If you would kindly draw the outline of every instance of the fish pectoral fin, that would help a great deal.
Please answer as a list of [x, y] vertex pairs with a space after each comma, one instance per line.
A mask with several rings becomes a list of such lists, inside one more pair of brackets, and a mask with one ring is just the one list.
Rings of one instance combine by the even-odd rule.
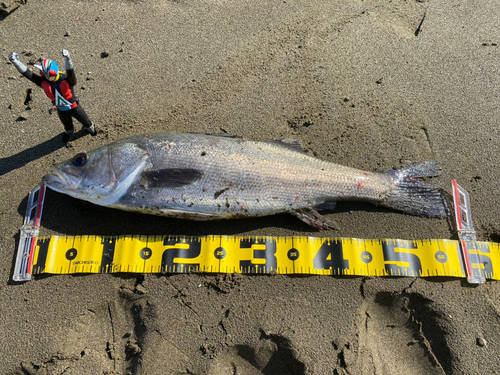
[[190, 134], [202, 134], [215, 137], [232, 138], [238, 138], [237, 136], [229, 134], [223, 133], [216, 133], [198, 132], [194, 132]]
[[167, 168], [169, 169], [150, 170], [142, 173], [139, 179], [140, 183], [151, 188], [175, 188], [191, 184], [202, 178], [203, 174], [200, 170], [189, 168]]
[[333, 229], [337, 230], [341, 228], [337, 225], [334, 221], [323, 216], [316, 211], [312, 208], [303, 208], [301, 209], [295, 210], [289, 212], [307, 224], [315, 228], [320, 229]]

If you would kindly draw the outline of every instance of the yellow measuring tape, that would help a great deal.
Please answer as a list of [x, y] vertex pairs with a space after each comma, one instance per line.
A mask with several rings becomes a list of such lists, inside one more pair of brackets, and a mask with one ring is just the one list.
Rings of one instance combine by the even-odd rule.
[[175, 236], [67, 236], [38, 237], [46, 186], [42, 184], [29, 192], [28, 207], [21, 233], [13, 276], [13, 281], [27, 281], [34, 275], [43, 273], [62, 274], [85, 273], [183, 273], [194, 272], [217, 273], [344, 275], [355, 276], [396, 276], [429, 277], [433, 276], [466, 277], [469, 283], [484, 283], [486, 278], [500, 280], [500, 246], [496, 243], [475, 241], [475, 232], [472, 226], [468, 193], [453, 180], [453, 189], [458, 231], [460, 241], [444, 240], [423, 240], [413, 241], [394, 239], [371, 240], [346, 238], [209, 236], [201, 237]]
[[[217, 273], [341, 275], [360, 276], [405, 276], [424, 277], [437, 276], [466, 277], [465, 264], [459, 242], [450, 240], [424, 240], [412, 241], [395, 239], [374, 240], [342, 238], [286, 237], [246, 237], [224, 236], [191, 237], [181, 236], [114, 236], [110, 237], [88, 236], [34, 237], [31, 274], [51, 273], [56, 274], [95, 273], [185, 273], [194, 272]], [[496, 243], [474, 241], [467, 243], [467, 251], [480, 262], [470, 264], [473, 273], [491, 279], [500, 280], [500, 246]]]

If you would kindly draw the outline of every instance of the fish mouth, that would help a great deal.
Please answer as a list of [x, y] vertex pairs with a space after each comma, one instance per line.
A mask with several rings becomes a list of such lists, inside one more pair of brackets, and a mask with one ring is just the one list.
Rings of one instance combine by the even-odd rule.
[[62, 172], [59, 168], [55, 167], [51, 167], [53, 174], [46, 174], [41, 180], [51, 188], [57, 191], [64, 189], [76, 189], [82, 181], [82, 177], [81, 176], [66, 172]]

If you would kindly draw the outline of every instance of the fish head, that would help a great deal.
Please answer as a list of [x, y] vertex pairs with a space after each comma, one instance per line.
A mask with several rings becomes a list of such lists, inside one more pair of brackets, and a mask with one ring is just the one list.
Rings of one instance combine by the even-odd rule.
[[89, 152], [84, 151], [61, 163], [52, 167], [52, 173], [43, 177], [42, 181], [50, 188], [61, 193], [80, 199], [103, 205], [115, 202], [122, 196], [146, 166], [149, 154], [145, 149], [133, 143], [116, 143], [107, 145]]

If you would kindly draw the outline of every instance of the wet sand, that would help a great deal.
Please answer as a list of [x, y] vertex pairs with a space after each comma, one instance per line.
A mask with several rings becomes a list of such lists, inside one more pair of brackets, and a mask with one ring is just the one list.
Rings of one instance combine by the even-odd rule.
[[[12, 273], [28, 192], [40, 183], [52, 164], [128, 135], [151, 132], [196, 132], [225, 133], [256, 140], [298, 138], [309, 153], [321, 159], [366, 170], [383, 171], [426, 160], [437, 160], [443, 165], [442, 186], [451, 193], [451, 179], [456, 179], [471, 195], [474, 224], [479, 240], [500, 242], [498, 151], [500, 147], [500, 9], [496, 1], [308, 1], [238, 1], [220, 0], [136, 1], [32, 1], [18, 7], [15, 1], [5, 1], [7, 15], [0, 16], [0, 37], [2, 50], [0, 104], [0, 253], [3, 259], [0, 276], [0, 374], [491, 374], [500, 372], [500, 294], [497, 281], [474, 287], [457, 278], [381, 278], [361, 277], [209, 275], [125, 275], [39, 276], [27, 283], [13, 283]], [[41, 235], [82, 235], [153, 234], [205, 235], [209, 234], [424, 239], [431, 238], [457, 239], [452, 217], [440, 219], [414, 217], [363, 203], [339, 203], [327, 216], [339, 223], [340, 231], [316, 231], [289, 215], [221, 222], [193, 222], [121, 212], [91, 205], [51, 191], [47, 193]], [[99, 131], [98, 137], [80, 135], [66, 148], [61, 141], [62, 126], [43, 91], [21, 76], [7, 58], [13, 50], [29, 68], [40, 58], [53, 58], [63, 69], [62, 48], [70, 50], [77, 75], [76, 95]]]

